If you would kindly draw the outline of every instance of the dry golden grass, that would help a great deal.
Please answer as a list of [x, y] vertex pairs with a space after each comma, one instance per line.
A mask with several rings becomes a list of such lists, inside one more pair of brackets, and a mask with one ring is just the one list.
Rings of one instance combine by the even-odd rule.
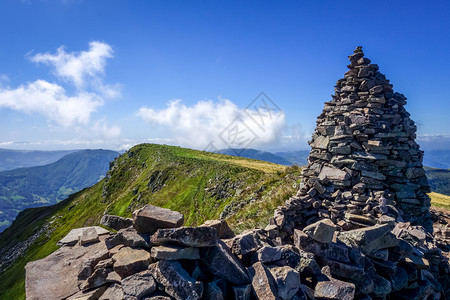
[[217, 159], [222, 161], [231, 163], [240, 166], [257, 170], [261, 171], [265, 173], [276, 173], [280, 171], [282, 172], [286, 167], [286, 166], [276, 164], [262, 161], [243, 159], [235, 158], [237, 159]]
[[445, 195], [433, 192], [432, 192], [428, 194], [430, 197], [432, 206], [441, 207], [441, 208], [450, 209], [450, 196]]

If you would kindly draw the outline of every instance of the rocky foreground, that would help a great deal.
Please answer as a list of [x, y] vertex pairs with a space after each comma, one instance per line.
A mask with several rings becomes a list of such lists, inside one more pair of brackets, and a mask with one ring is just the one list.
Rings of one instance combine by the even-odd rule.
[[294, 229], [294, 244], [282, 244], [276, 225], [270, 225], [263, 229], [255, 229], [235, 236], [224, 220], [209, 221], [199, 227], [181, 227], [184, 218], [180, 213], [148, 205], [133, 213], [133, 220], [114, 216], [104, 215], [102, 224], [118, 231], [114, 233], [99, 227], [87, 227], [73, 230], [58, 243], [63, 247], [42, 260], [29, 263], [26, 268], [26, 287], [27, 299], [284, 299], [445, 299], [449, 276], [448, 252], [444, 252], [430, 241], [430, 236], [421, 226], [412, 226], [408, 223], [381, 222], [374, 226], [345, 231], [328, 219], [323, 219], [300, 230]]

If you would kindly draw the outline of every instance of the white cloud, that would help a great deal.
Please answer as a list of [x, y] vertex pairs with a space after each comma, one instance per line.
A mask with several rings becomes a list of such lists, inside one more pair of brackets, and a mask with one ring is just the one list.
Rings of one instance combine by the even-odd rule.
[[67, 52], [63, 46], [57, 49], [56, 54], [40, 53], [30, 57], [31, 61], [51, 66], [57, 78], [76, 87], [75, 91], [70, 92], [58, 83], [53, 83], [40, 79], [15, 87], [8, 86], [8, 77], [0, 74], [0, 108], [6, 108], [30, 114], [37, 113], [45, 117], [51, 125], [56, 124], [67, 129], [71, 129], [71, 133], [87, 133], [91, 135], [112, 139], [118, 137], [121, 132], [120, 127], [114, 126], [108, 127], [104, 119], [92, 123], [91, 118], [92, 114], [97, 111], [105, 104], [107, 99], [120, 96], [120, 85], [103, 84], [102, 77], [105, 70], [107, 58], [111, 58], [113, 53], [111, 46], [105, 43], [95, 41], [90, 43], [88, 51], [74, 52]]
[[285, 117], [283, 111], [267, 111], [260, 107], [252, 110], [248, 109], [240, 109], [231, 101], [220, 98], [218, 102], [214, 102], [210, 100], [199, 101], [192, 106], [187, 106], [181, 103], [181, 100], [170, 101], [165, 109], [160, 110], [144, 107], [140, 108], [137, 115], [146, 121], [166, 127], [170, 130], [172, 139], [179, 145], [201, 149], [206, 147], [221, 148], [237, 148], [256, 147], [277, 141], [285, 124]]
[[0, 108], [7, 108], [28, 113], [38, 112], [50, 120], [55, 122], [65, 127], [73, 125], [77, 123], [82, 124], [87, 124], [92, 113], [105, 103], [102, 98], [95, 94], [86, 92], [81, 92], [73, 96], [68, 96], [64, 88], [56, 84], [41, 80], [37, 80], [33, 82], [14, 89], [8, 88], [0, 88]]
[[83, 88], [94, 79], [94, 84], [98, 83], [100, 76], [104, 74], [104, 70], [106, 65], [106, 58], [113, 58], [113, 51], [111, 46], [105, 43], [94, 41], [89, 43], [89, 51], [73, 52], [66, 52], [64, 45], [58, 48], [56, 54], [44, 53], [45, 54], [39, 53], [30, 57], [30, 60], [37, 63], [43, 63], [52, 66], [55, 75], [74, 84], [77, 88]]
[[117, 126], [113, 126], [109, 127], [106, 122], [105, 120], [98, 120], [94, 125], [92, 129], [96, 134], [103, 137], [107, 139], [115, 139], [119, 137], [121, 133], [121, 128]]

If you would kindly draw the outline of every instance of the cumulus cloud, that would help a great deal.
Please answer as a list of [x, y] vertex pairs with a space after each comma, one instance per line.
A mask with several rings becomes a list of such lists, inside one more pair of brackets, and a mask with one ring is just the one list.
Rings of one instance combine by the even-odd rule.
[[249, 108], [242, 109], [229, 100], [224, 99], [220, 99], [217, 103], [210, 100], [200, 101], [191, 106], [186, 106], [179, 100], [170, 101], [165, 109], [157, 110], [152, 108], [144, 107], [140, 108], [137, 115], [147, 122], [165, 127], [169, 129], [171, 134], [171, 138], [179, 145], [201, 149], [213, 150], [223, 148], [241, 148], [256, 147], [277, 141], [280, 137], [285, 123], [285, 117], [282, 111], [268, 107], [256, 106], [251, 109]]
[[91, 113], [98, 109], [104, 103], [103, 99], [92, 93], [85, 92], [79, 93], [73, 96], [68, 96], [64, 88], [56, 84], [41, 80], [37, 80], [33, 82], [14, 89], [4, 88], [0, 88], [0, 108], [2, 107], [24, 112], [29, 113], [37, 112], [43, 115], [49, 119], [65, 127], [73, 125], [76, 123], [88, 124]]
[[36, 113], [40, 114], [49, 120], [51, 124], [56, 124], [65, 128], [73, 127], [78, 132], [83, 129], [102, 137], [114, 138], [120, 135], [120, 128], [116, 126], [108, 127], [104, 119], [91, 124], [91, 115], [104, 105], [109, 98], [120, 96], [119, 86], [103, 84], [102, 77], [104, 73], [107, 59], [112, 57], [113, 53], [111, 46], [105, 43], [97, 42], [90, 42], [88, 51], [74, 52], [67, 52], [63, 46], [57, 49], [56, 54], [40, 53], [30, 57], [31, 62], [43, 63], [52, 67], [54, 74], [65, 83], [72, 85], [76, 88], [74, 92], [70, 92], [61, 84], [53, 83], [40, 79], [15, 87], [11, 87], [1, 82], [8, 83], [7, 77], [0, 76], [0, 109], [6, 108], [31, 114]]
[[42, 63], [52, 67], [55, 75], [72, 83], [79, 88], [83, 88], [91, 80], [97, 81], [100, 75], [103, 75], [106, 64], [106, 58], [113, 58], [113, 51], [110, 45], [97, 41], [89, 43], [89, 51], [73, 52], [67, 52], [64, 46], [59, 47], [56, 52], [56, 54], [46, 53], [39, 53], [33, 56], [30, 56], [30, 60], [37, 63]]

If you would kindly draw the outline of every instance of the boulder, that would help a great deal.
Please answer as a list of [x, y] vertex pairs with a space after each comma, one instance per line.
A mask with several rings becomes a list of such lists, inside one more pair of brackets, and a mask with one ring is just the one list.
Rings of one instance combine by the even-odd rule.
[[288, 266], [283, 266], [281, 267], [269, 267], [270, 272], [275, 280], [277, 291], [278, 297], [283, 300], [291, 300], [298, 291], [301, 283], [300, 276], [299, 272]]
[[124, 229], [132, 226], [133, 224], [133, 220], [129, 218], [125, 218], [113, 215], [104, 214], [100, 222], [100, 224], [108, 227], [118, 231], [121, 229]]
[[105, 242], [108, 249], [112, 249], [118, 245], [122, 245], [132, 247], [145, 248], [149, 248], [149, 245], [145, 239], [140, 235], [137, 232], [134, 228], [125, 228], [127, 229], [122, 229], [116, 234], [106, 239]]
[[152, 235], [150, 239], [151, 243], [157, 245], [172, 244], [176, 244], [189, 247], [207, 247], [216, 246], [218, 238], [216, 229], [211, 227], [182, 227], [180, 228], [173, 228], [159, 229]]
[[167, 209], [154, 206], [150, 205], [146, 205], [140, 209], [133, 212], [133, 225], [136, 230], [140, 233], [147, 233], [151, 234], [155, 233], [158, 229], [163, 228], [174, 228], [182, 226], [184, 222], [184, 217], [181, 213]]
[[133, 249], [128, 247], [122, 247], [112, 258], [114, 262], [114, 271], [122, 278], [124, 278], [144, 270], [149, 266], [151, 258], [150, 253], [144, 250]]
[[316, 286], [314, 292], [314, 296], [317, 298], [328, 299], [350, 300], [354, 299], [355, 293], [355, 286], [354, 284], [334, 279], [330, 281], [324, 281], [318, 282]]
[[234, 233], [228, 225], [228, 223], [224, 220], [208, 220], [201, 225], [199, 226], [211, 227], [215, 228], [217, 232], [218, 238], [223, 239], [227, 239], [232, 238], [236, 235]]
[[125, 298], [130, 297], [135, 297], [138, 299], [151, 295], [156, 289], [156, 283], [153, 278], [149, 270], [145, 270], [145, 271], [137, 273], [122, 279], [121, 283], [125, 297]]
[[257, 262], [251, 266], [248, 270], [251, 280], [253, 292], [257, 299], [265, 300], [274, 299], [274, 300], [278, 298], [277, 288], [275, 281], [270, 272], [261, 262]]
[[[392, 229], [391, 225], [387, 224], [382, 224], [384, 225], [379, 225], [363, 228], [347, 231], [342, 232], [338, 235], [338, 239], [350, 247], [363, 248], [368, 246], [372, 243], [375, 243]], [[378, 247], [372, 247], [371, 246], [372, 250], [378, 250], [382, 248]]]
[[107, 300], [120, 299], [124, 299], [124, 295], [123, 290], [120, 284], [115, 283], [111, 285], [110, 285], [102, 295], [97, 299], [100, 300]]
[[87, 244], [99, 242], [99, 236], [95, 228], [89, 227], [91, 228], [88, 228], [84, 229], [78, 239], [78, 242], [80, 246], [83, 246]]
[[192, 300], [201, 299], [204, 288], [202, 282], [197, 282], [192, 278], [188, 274], [178, 261], [170, 261], [162, 260], [158, 262], [150, 265], [149, 269], [154, 279], [163, 286], [166, 293], [178, 300]]
[[182, 259], [195, 260], [200, 259], [200, 253], [198, 248], [188, 247], [184, 247], [169, 245], [163, 246], [155, 246], [151, 248], [151, 257], [160, 260], [178, 260]]
[[257, 251], [258, 262], [259, 261], [265, 264], [275, 261], [280, 260], [282, 255], [281, 247], [263, 246], [262, 248]]
[[80, 291], [78, 287], [78, 275], [80, 271], [83, 260], [90, 260], [91, 255], [96, 257], [94, 260], [98, 259], [98, 253], [105, 253], [107, 250], [103, 242], [82, 246], [76, 245], [73, 247], [62, 247], [43, 259], [27, 263], [25, 268], [26, 272], [25, 285], [26, 295], [28, 299], [44, 299], [53, 300], [66, 298]]
[[239, 300], [249, 300], [251, 299], [252, 285], [248, 284], [247, 285], [233, 286], [234, 299]]
[[336, 230], [336, 226], [331, 220], [327, 219], [323, 219], [305, 227], [303, 230], [304, 234], [305, 233], [313, 239], [318, 242], [323, 243], [329, 243], [332, 241], [334, 234]]
[[241, 285], [249, 283], [250, 281], [245, 268], [239, 260], [232, 254], [230, 250], [225, 243], [219, 240], [217, 245], [213, 247], [200, 248], [201, 254], [201, 262], [205, 265], [207, 270], [212, 274], [218, 277], [226, 280], [236, 285]]
[[106, 235], [110, 233], [109, 231], [100, 227], [96, 226], [91, 226], [93, 227], [86, 227], [74, 229], [69, 232], [66, 236], [57, 243], [58, 246], [73, 246], [78, 243], [79, 239], [85, 229], [94, 228], [99, 236]]
[[256, 229], [250, 230], [245, 231], [239, 235], [235, 236], [235, 237], [226, 241], [227, 244], [235, 255], [245, 255], [252, 252], [255, 252], [261, 248], [265, 245], [269, 245], [265, 241], [267, 240], [260, 229]]

